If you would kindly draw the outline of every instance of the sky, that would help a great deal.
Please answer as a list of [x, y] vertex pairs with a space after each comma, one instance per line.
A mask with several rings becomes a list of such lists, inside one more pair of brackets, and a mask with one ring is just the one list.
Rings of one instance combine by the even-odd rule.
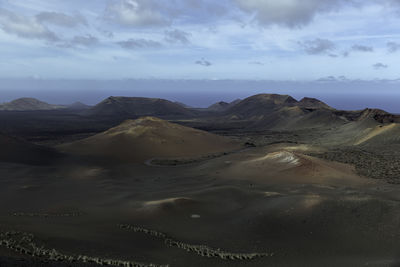
[[[396, 83], [400, 84], [400, 74], [397, 70], [400, 59], [400, 0], [180, 0], [0, 0], [0, 93], [17, 86], [29, 90], [32, 80], [58, 81], [53, 88], [64, 88], [62, 80], [77, 81], [116, 81], [109, 88], [111, 94], [114, 86], [125, 80], [139, 80], [216, 81], [220, 80], [249, 81], [241, 84], [241, 94], [260, 91], [256, 88], [250, 89], [251, 81], [273, 81], [285, 82], [295, 89], [302, 90], [303, 83], [320, 86], [321, 90], [334, 84], [341, 94], [380, 93], [379, 87], [386, 93], [398, 98]], [[74, 82], [76, 91], [84, 90], [85, 83]], [[153, 83], [154, 87], [147, 90], [162, 91], [162, 83]], [[218, 88], [218, 94], [229, 93], [227, 88]], [[8, 98], [0, 96], [0, 102]], [[14, 80], [14, 85], [7, 87], [10, 83]], [[282, 87], [275, 90], [286, 90]]]

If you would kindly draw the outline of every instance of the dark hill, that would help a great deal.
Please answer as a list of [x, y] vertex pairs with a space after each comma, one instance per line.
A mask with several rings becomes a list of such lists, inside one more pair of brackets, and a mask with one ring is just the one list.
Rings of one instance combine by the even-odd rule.
[[167, 117], [170, 116], [182, 116], [195, 115], [194, 111], [188, 109], [176, 103], [167, 100], [154, 98], [130, 97], [109, 97], [103, 101], [87, 111], [88, 115], [102, 116], [117, 117], [130, 117], [153, 116]]
[[241, 101], [242, 100], [238, 99], [234, 101], [233, 101], [230, 103], [229, 103], [222, 101], [216, 103], [208, 107], [207, 110], [212, 111], [225, 111], [231, 108], [237, 104], [241, 102]]
[[241, 101], [228, 110], [230, 114], [242, 117], [249, 118], [255, 116], [265, 115], [271, 112], [280, 108], [294, 106], [299, 102], [288, 95], [266, 94], [260, 94], [258, 95], [252, 96]]
[[207, 109], [211, 111], [222, 111], [227, 109], [228, 107], [229, 109], [229, 103], [223, 101], [219, 101], [221, 102], [218, 102], [208, 107]]

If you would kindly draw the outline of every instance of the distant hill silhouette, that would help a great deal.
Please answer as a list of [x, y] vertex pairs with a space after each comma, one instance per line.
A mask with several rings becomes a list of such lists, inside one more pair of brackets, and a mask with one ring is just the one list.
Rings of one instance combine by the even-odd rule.
[[52, 110], [61, 109], [65, 108], [65, 106], [55, 105], [49, 104], [45, 102], [38, 100], [34, 98], [20, 98], [7, 103], [0, 104], [0, 111], [26, 111], [47, 110]]

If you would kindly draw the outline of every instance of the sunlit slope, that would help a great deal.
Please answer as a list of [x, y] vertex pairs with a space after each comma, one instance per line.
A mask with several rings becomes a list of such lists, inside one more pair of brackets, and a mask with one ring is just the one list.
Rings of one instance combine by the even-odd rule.
[[335, 128], [320, 139], [321, 144], [326, 145], [333, 145], [361, 146], [369, 145], [367, 146], [382, 145], [389, 145], [400, 144], [400, 125], [397, 116], [390, 114], [380, 110], [368, 109], [360, 111], [348, 112], [347, 117], [347, 122]]
[[225, 177], [229, 177], [242, 180], [243, 179], [266, 184], [317, 184], [329, 186], [332, 185], [359, 185], [369, 183], [365, 178], [361, 178], [355, 172], [354, 168], [350, 165], [342, 164], [319, 159], [314, 157], [308, 156], [300, 152], [287, 149], [277, 149], [279, 150], [265, 151], [261, 150], [254, 153], [244, 153], [230, 157], [226, 162], [225, 166], [222, 164], [218, 166]]

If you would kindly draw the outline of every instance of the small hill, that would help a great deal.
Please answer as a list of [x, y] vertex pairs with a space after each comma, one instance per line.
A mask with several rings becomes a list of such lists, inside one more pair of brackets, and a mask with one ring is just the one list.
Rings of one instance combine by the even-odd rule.
[[175, 116], [192, 115], [195, 113], [193, 111], [182, 106], [178, 104], [167, 100], [154, 98], [130, 97], [110, 97], [88, 110], [87, 113], [89, 115], [104, 116], [136, 117], [147, 116]]
[[48, 103], [38, 100], [34, 98], [20, 98], [7, 103], [0, 104], [0, 111], [26, 111], [47, 110], [53, 110], [65, 108], [64, 106], [48, 104]]
[[[341, 185], [339, 186], [365, 184], [369, 182], [364, 178], [359, 177], [354, 171], [353, 166], [324, 160], [303, 154], [299, 147], [290, 145], [291, 146], [281, 145], [264, 149], [249, 151], [244, 151], [243, 153], [231, 155], [224, 159], [230, 163], [223, 165], [224, 161], [219, 163], [220, 176], [230, 177], [231, 179], [248, 180], [270, 185], [283, 184], [293, 185], [296, 184], [302, 184]], [[214, 162], [209, 162], [207, 166], [210, 169], [218, 165]], [[310, 147], [306, 149], [314, 149]]]
[[236, 99], [238, 100], [233, 101], [230, 103], [229, 103], [222, 101], [216, 103], [208, 107], [207, 110], [212, 111], [219, 111], [217, 112], [225, 111], [242, 101], [240, 99]]
[[228, 107], [229, 109], [229, 103], [223, 101], [219, 101], [221, 102], [218, 102], [214, 104], [213, 104], [207, 108], [208, 110], [213, 111], [222, 111], [227, 109]]
[[193, 107], [181, 102], [177, 101], [174, 102], [174, 103], [179, 105], [185, 108], [191, 109], [192, 107], [193, 109]]
[[318, 108], [333, 109], [333, 108], [323, 102], [319, 100], [318, 99], [305, 97], [298, 102], [298, 106], [306, 108]]
[[61, 157], [61, 154], [50, 148], [45, 147], [37, 145], [21, 140], [1, 134], [0, 135], [0, 161], [7, 162], [17, 163], [28, 164], [36, 165], [47, 164]]
[[266, 94], [261, 94], [252, 96], [241, 101], [229, 109], [230, 114], [235, 115], [240, 117], [251, 118], [249, 117], [264, 115], [269, 113], [280, 108], [297, 105], [298, 101], [288, 95]]
[[196, 158], [215, 153], [226, 152], [240, 148], [240, 145], [227, 138], [191, 128], [186, 127], [168, 122], [154, 117], [144, 117], [136, 120], [128, 120], [118, 126], [91, 137], [68, 144], [61, 145], [60, 149], [68, 153], [83, 155], [109, 159], [109, 161], [142, 163], [147, 160], [154, 158], [168, 159], [169, 158], [184, 158], [182, 157]]
[[367, 118], [371, 118], [380, 123], [400, 123], [400, 116], [398, 115], [394, 115], [383, 110], [377, 109], [368, 109], [368, 108], [361, 111], [358, 120], [366, 119]]
[[290, 107], [285, 107], [278, 109], [259, 117], [249, 126], [253, 129], [258, 130], [295, 130], [317, 128], [328, 128], [340, 126], [348, 122], [347, 120], [337, 115], [328, 109], [322, 108], [304, 108], [297, 106]]

